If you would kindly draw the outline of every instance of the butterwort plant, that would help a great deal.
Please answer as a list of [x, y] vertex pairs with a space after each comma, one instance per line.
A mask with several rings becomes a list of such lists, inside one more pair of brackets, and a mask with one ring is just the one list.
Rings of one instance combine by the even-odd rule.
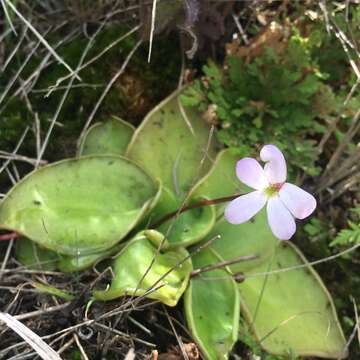
[[[322, 281], [299, 250], [289, 241], [278, 241], [291, 238], [295, 231], [295, 218], [303, 219], [314, 211], [316, 202], [312, 195], [286, 181], [286, 162], [280, 150], [275, 145], [265, 145], [260, 152], [264, 167], [252, 158], [237, 159], [229, 149], [220, 149], [215, 137], [209, 142], [210, 127], [196, 110], [186, 109], [186, 120], [181, 110], [177, 91], [151, 111], [137, 129], [118, 118], [92, 125], [81, 140], [76, 156], [37, 169], [19, 181], [0, 203], [0, 229], [15, 232], [4, 236], [10, 240], [16, 232], [16, 257], [29, 267], [66, 272], [76, 272], [91, 268], [104, 259], [111, 262], [114, 277], [99, 285], [92, 295], [95, 301], [114, 301], [123, 296], [152, 298], [170, 307], [178, 305], [181, 297], [187, 325], [204, 358], [208, 360], [227, 359], [235, 342], [252, 336], [266, 352], [278, 355], [312, 356], [337, 359], [345, 357], [345, 341], [332, 300]], [[232, 194], [245, 193], [245, 184], [255, 190], [237, 198]], [[263, 274], [274, 270], [277, 275], [264, 278]], [[286, 271], [290, 267], [296, 267], [296, 271]], [[266, 204], [267, 212], [261, 210]]]
[[225, 216], [228, 221], [233, 224], [240, 224], [249, 220], [256, 214], [266, 205], [268, 223], [274, 235], [281, 240], [289, 240], [294, 234], [296, 230], [295, 218], [299, 219], [303, 219], [309, 216], [315, 210], [317, 202], [314, 196], [293, 184], [286, 182], [287, 174], [287, 166], [283, 153], [274, 145], [269, 144], [264, 146], [260, 152], [260, 158], [265, 164], [264, 169], [256, 159], [247, 157], [238, 161], [236, 167], [236, 174], [241, 182], [254, 189], [254, 191], [238, 197], [229, 203], [225, 210]]

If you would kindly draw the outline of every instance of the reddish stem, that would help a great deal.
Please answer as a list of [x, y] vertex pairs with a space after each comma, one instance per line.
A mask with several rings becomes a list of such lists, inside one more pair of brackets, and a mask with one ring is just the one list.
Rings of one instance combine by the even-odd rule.
[[150, 226], [152, 228], [156, 228], [163, 224], [163, 223], [176, 216], [186, 211], [197, 208], [221, 203], [230, 201], [238, 197], [243, 194], [236, 194], [234, 195], [229, 196], [208, 200], [203, 200], [193, 204], [185, 206], [174, 211], [168, 214], [167, 214]]
[[16, 232], [11, 232], [13, 233], [1, 234], [0, 237], [0, 241], [6, 241], [10, 240], [15, 239], [19, 236]]

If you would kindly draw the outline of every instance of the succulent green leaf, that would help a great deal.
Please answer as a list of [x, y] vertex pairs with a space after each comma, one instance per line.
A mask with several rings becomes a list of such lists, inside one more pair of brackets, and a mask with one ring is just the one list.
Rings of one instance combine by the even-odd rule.
[[[239, 159], [238, 157], [232, 154], [231, 150], [225, 149], [218, 154], [212, 167], [208, 173], [195, 185], [191, 192], [191, 197], [198, 197], [205, 196], [210, 199], [216, 199], [246, 192], [248, 188], [240, 182], [235, 173], [236, 164]], [[225, 202], [224, 203], [216, 205], [218, 215], [222, 212], [225, 206]]]
[[[205, 272], [195, 277], [191, 278], [189, 286], [185, 293], [184, 301], [187, 323], [194, 338], [198, 344], [204, 356], [208, 360], [228, 359], [228, 355], [234, 344], [237, 341], [240, 309], [239, 293], [235, 282], [232, 277], [226, 269], [217, 269], [211, 271]], [[193, 258], [193, 262], [194, 268], [200, 268], [210, 263], [215, 263], [219, 261], [210, 250], [204, 250]]]
[[28, 268], [36, 270], [42, 270], [51, 271], [56, 269], [59, 257], [55, 252], [42, 248], [37, 245], [32, 241], [23, 237], [19, 237], [16, 241], [15, 249], [16, 257], [20, 263], [24, 265]]
[[[279, 245], [276, 249], [275, 254], [262, 264], [246, 273], [245, 281], [239, 285], [243, 312], [261, 346], [269, 353], [280, 355], [312, 356], [337, 359], [346, 357], [345, 340], [336, 313], [333, 302], [320, 278], [310, 265], [306, 265], [307, 261], [298, 249], [288, 242]], [[277, 271], [289, 267], [305, 265], [305, 267], [283, 272]], [[265, 277], [264, 273], [275, 270], [275, 273]]]
[[34, 242], [22, 237], [17, 239], [15, 249], [17, 259], [24, 265], [31, 269], [51, 271], [49, 270], [58, 270], [64, 272], [77, 272], [89, 268], [94, 264], [114, 254], [120, 250], [123, 245], [118, 245], [106, 251], [88, 255], [80, 255], [76, 256], [62, 255], [50, 250], [45, 249], [39, 246]]
[[230, 266], [231, 270], [235, 273], [239, 272], [243, 272], [253, 268], [264, 262], [273, 252], [276, 245], [279, 241], [272, 233], [268, 225], [265, 210], [261, 210], [251, 221], [238, 225], [229, 224], [223, 217], [218, 221], [213, 229], [207, 237], [207, 240], [219, 235], [221, 237], [212, 243], [211, 247], [219, 256], [225, 260], [232, 260], [240, 257], [254, 255], [258, 257], [254, 260], [242, 261]]
[[188, 253], [184, 248], [180, 248], [175, 251], [170, 251], [157, 253], [157, 248], [149, 241], [143, 231], [127, 244], [114, 261], [114, 269], [115, 277], [108, 291], [96, 291], [94, 294], [95, 299], [102, 300], [111, 300], [125, 295], [134, 296], [145, 296], [149, 298], [158, 300], [169, 306], [175, 306], [185, 290], [188, 284], [190, 273], [192, 270], [192, 264]]
[[[176, 215], [160, 225], [157, 230], [166, 235], [168, 242], [169, 248], [181, 247], [185, 247], [196, 243], [202, 240], [211, 230], [215, 223], [216, 219], [215, 207], [210, 205], [187, 210], [177, 215]], [[163, 187], [162, 189], [162, 193], [158, 202], [151, 214], [150, 224], [154, 224], [165, 215], [172, 213], [179, 209], [182, 205], [172, 192]], [[196, 203], [204, 199], [199, 198], [193, 199], [192, 203]]]
[[141, 125], [136, 131], [125, 155], [135, 161], [152, 175], [159, 178], [170, 191], [178, 195], [182, 195], [187, 192], [197, 179], [205, 175], [211, 166], [211, 159], [216, 155], [216, 144], [214, 140], [209, 141], [211, 134], [210, 128], [195, 109], [182, 109], [179, 104], [179, 92], [175, 92], [156, 107], [148, 114]]
[[169, 249], [170, 247], [168, 240], [164, 235], [156, 230], [152, 229], [148, 229], [143, 231], [148, 240], [157, 248], [160, 248], [164, 251]]
[[210, 205], [185, 211], [178, 216], [167, 221], [158, 227], [158, 230], [167, 235], [167, 240], [168, 238], [170, 248], [186, 247], [201, 241], [211, 230], [215, 223], [216, 215], [214, 206]]
[[88, 129], [81, 141], [78, 151], [79, 156], [100, 154], [123, 155], [136, 129], [130, 124], [119, 118], [114, 118], [104, 123], [96, 123]]
[[104, 251], [111, 248], [121, 240], [140, 220], [159, 191], [159, 186], [141, 168], [130, 161], [118, 156], [102, 156], [98, 155], [62, 161], [39, 169], [31, 173], [18, 183], [7, 195], [0, 206], [0, 227], [18, 232], [31, 240], [48, 249], [67, 255], [86, 255]]
[[105, 251], [99, 252], [93, 254], [85, 255], [72, 256], [66, 255], [60, 255], [59, 260], [57, 264], [57, 270], [68, 273], [73, 272], [77, 272], [86, 269], [111, 256], [119, 251], [124, 244], [120, 244], [113, 247]]
[[160, 195], [154, 207], [148, 217], [145, 221], [146, 223], [145, 225], [151, 226], [157, 222], [166, 215], [167, 215], [177, 210], [181, 205], [181, 200], [177, 197], [176, 197], [174, 193], [164, 186], [162, 186]]
[[[271, 275], [266, 279], [263, 295], [264, 274], [253, 278], [254, 274], [265, 273], [272, 269], [282, 268], [297, 265], [304, 265], [306, 261], [299, 251], [294, 248], [290, 243], [281, 243], [273, 236], [267, 224], [265, 211], [261, 211], [252, 221], [239, 225], [233, 225], [221, 218], [207, 238], [217, 235], [221, 238], [213, 242], [211, 249], [222, 258], [229, 260], [246, 255], [257, 255], [258, 259], [249, 261], [239, 262], [230, 266], [231, 272], [236, 273], [241, 272], [245, 274], [245, 281], [239, 285], [243, 312], [261, 345], [265, 350], [273, 354], [286, 355], [290, 353], [301, 356], [316, 356], [332, 358], [343, 357], [342, 353], [345, 345], [343, 336], [331, 298], [315, 271], [309, 266], [296, 270]], [[272, 266], [268, 264], [272, 259]]]

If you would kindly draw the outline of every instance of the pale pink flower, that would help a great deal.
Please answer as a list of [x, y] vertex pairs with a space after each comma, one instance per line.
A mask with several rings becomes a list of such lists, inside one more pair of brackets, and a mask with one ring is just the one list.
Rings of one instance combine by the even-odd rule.
[[303, 219], [310, 215], [316, 208], [316, 201], [313, 196], [299, 187], [290, 183], [285, 182], [287, 175], [287, 168], [285, 159], [281, 151], [274, 145], [265, 145], [260, 152], [260, 159], [266, 163], [263, 169], [258, 161], [253, 158], [244, 158], [239, 161], [236, 166], [236, 174], [240, 181], [256, 190], [239, 197], [229, 203], [225, 210], [225, 217], [231, 224], [240, 224], [249, 220], [267, 204], [267, 216], [270, 227], [274, 235], [281, 240], [287, 240], [291, 238], [296, 230], [295, 218], [299, 219]]

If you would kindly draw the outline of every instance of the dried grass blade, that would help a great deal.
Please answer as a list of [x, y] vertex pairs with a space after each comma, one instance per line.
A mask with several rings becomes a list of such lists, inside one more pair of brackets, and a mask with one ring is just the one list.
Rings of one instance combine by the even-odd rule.
[[74, 71], [58, 54], [50, 45], [45, 39], [34, 27], [17, 9], [9, 0], [4, 0], [6, 3], [11, 9], [20, 19], [20, 20], [24, 22], [39, 40], [48, 50], [54, 57], [57, 61], [63, 65], [69, 72], [79, 80], [81, 81], [81, 78]]
[[47, 360], [62, 360], [62, 358], [46, 343], [36, 334], [31, 330], [19, 321], [17, 320], [11, 315], [7, 313], [0, 312], [0, 321], [4, 322], [5, 324], [15, 332], [29, 344], [37, 353], [42, 359]]

